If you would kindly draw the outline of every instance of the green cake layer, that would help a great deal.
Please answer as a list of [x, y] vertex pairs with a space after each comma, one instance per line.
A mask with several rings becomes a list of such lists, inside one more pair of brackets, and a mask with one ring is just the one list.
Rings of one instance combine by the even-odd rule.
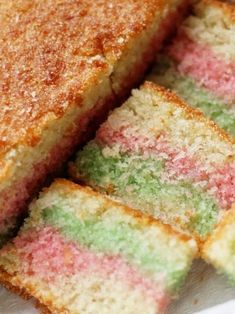
[[120, 251], [131, 264], [136, 264], [148, 273], [151, 274], [163, 272], [166, 279], [166, 287], [168, 291], [174, 294], [184, 281], [186, 273], [184, 269], [180, 269], [174, 258], [170, 258], [170, 253], [167, 249], [166, 243], [163, 243], [162, 250], [154, 250], [146, 241], [138, 225], [131, 226], [122, 219], [111, 223], [102, 218], [102, 213], [99, 218], [95, 215], [87, 219], [80, 219], [76, 218], [76, 213], [71, 211], [69, 212], [63, 209], [63, 204], [60, 208], [60, 204], [58, 201], [58, 205], [46, 208], [42, 212], [42, 217], [44, 222], [53, 226], [60, 231], [65, 238], [80, 243], [80, 245], [88, 247], [96, 252], [102, 252], [109, 254], [119, 255]]
[[[210, 232], [217, 220], [217, 216], [219, 208], [213, 198], [206, 194], [200, 186], [194, 186], [190, 180], [182, 180], [174, 182], [167, 182], [164, 179], [164, 173], [166, 172], [164, 159], [144, 158], [140, 155], [134, 157], [130, 154], [123, 154], [119, 152], [115, 155], [111, 156], [107, 156], [102, 150], [103, 148], [95, 142], [91, 142], [84, 148], [76, 162], [76, 168], [80, 170], [80, 177], [85, 179], [88, 184], [95, 185], [104, 191], [111, 191], [113, 195], [132, 205], [142, 209], [153, 215], [156, 207], [158, 206], [159, 216], [162, 220], [173, 224], [181, 219], [181, 224], [184, 228], [197, 233], [201, 236], [204, 236]], [[195, 214], [188, 219], [187, 212], [190, 213], [190, 208], [195, 208]], [[182, 217], [185, 217], [184, 221]]]

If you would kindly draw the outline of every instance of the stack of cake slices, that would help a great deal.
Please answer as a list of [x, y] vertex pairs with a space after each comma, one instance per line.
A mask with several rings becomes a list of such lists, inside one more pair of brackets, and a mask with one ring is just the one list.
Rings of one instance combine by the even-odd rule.
[[[0, 2], [0, 23], [2, 27], [0, 38], [0, 124], [0, 178], [0, 242], [4, 243], [18, 225], [18, 220], [25, 213], [28, 203], [49, 175], [57, 170], [69, 156], [78, 144], [85, 141], [93, 128], [115, 104], [128, 95], [131, 88], [141, 80], [144, 73], [164, 39], [176, 25], [188, 4], [183, 0], [155, 1], [78, 1], [0, 1]], [[154, 313], [162, 313], [172, 297], [176, 296], [197, 252], [196, 242], [189, 237], [179, 234], [152, 218], [109, 200], [100, 195], [66, 181], [57, 181], [31, 205], [31, 214], [26, 220], [17, 237], [3, 248], [0, 254], [1, 282], [7, 287], [25, 297], [34, 296], [45, 313]]]
[[[215, 0], [203, 0], [192, 5], [192, 14], [184, 22], [164, 55], [158, 55], [157, 63], [149, 79], [159, 84], [147, 81], [138, 89], [134, 89], [131, 96], [121, 107], [114, 110], [99, 128], [94, 139], [79, 150], [74, 161], [69, 164], [69, 176], [80, 185], [64, 179], [57, 179], [31, 203], [29, 213], [17, 236], [0, 250], [0, 281], [4, 286], [26, 298], [34, 297], [44, 314], [133, 313], [164, 314], [170, 301], [177, 296], [194, 259], [201, 256], [235, 282], [235, 142], [234, 90], [235, 76], [233, 42], [235, 7]], [[86, 139], [87, 135], [108, 109], [127, 95], [131, 87], [137, 83], [154, 57], [154, 53], [186, 8], [186, 1], [94, 1], [18, 1], [0, 2], [0, 24], [4, 26], [0, 38], [0, 101], [3, 105], [0, 110], [1, 133], [0, 152], [0, 204], [1, 208], [0, 235], [2, 242], [9, 236], [29, 201], [48, 175], [60, 167], [77, 145]]]
[[[156, 62], [152, 71], [148, 78], [152, 81], [172, 90], [189, 103], [190, 105], [199, 109], [209, 118], [226, 131], [231, 137], [234, 146], [235, 130], [235, 36], [235, 8], [234, 4], [213, 0], [202, 0], [195, 3], [192, 7], [191, 14], [182, 24], [179, 28], [177, 34], [170, 44], [164, 48], [164, 52], [157, 55]], [[230, 210], [217, 226], [216, 230], [211, 235], [206, 242], [202, 250], [202, 255], [205, 260], [215, 266], [220, 272], [227, 275], [231, 283], [235, 283], [235, 263], [234, 236], [233, 227], [235, 222], [234, 209], [235, 179], [234, 161], [232, 169], [222, 176], [221, 187], [222, 190], [225, 182], [230, 182], [226, 193], [228, 197], [231, 197], [231, 203]]]

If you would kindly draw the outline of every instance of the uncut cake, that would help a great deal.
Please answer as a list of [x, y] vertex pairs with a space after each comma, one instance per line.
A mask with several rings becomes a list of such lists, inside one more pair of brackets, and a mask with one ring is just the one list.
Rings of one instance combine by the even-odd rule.
[[208, 239], [204, 245], [202, 251], [202, 255], [205, 260], [213, 265], [220, 273], [225, 274], [228, 278], [231, 284], [235, 285], [235, 208], [226, 214], [224, 218], [218, 225], [215, 230]]
[[191, 14], [183, 23], [180, 27], [177, 35], [171, 44], [167, 47], [162, 55], [158, 55], [156, 64], [151, 74], [148, 79], [173, 90], [190, 104], [201, 109], [205, 115], [212, 119], [229, 133], [235, 137], [235, 42], [234, 38], [235, 34], [235, 5], [225, 2], [214, 0], [202, 0], [194, 2]]
[[37, 191], [49, 174], [55, 172], [71, 154], [75, 146], [85, 140], [91, 130], [112, 106], [129, 93], [130, 88], [139, 81], [153, 58], [156, 50], [179, 18], [186, 6], [186, 0], [122, 0], [108, 1], [98, 0], [94, 1], [86, 0], [77, 1], [73, 0], [0, 0], [0, 24], [1, 28], [0, 39], [0, 246], [11, 233], [17, 225], [17, 218], [24, 212], [31, 197]]
[[0, 280], [6, 287], [27, 297], [32, 296], [50, 313], [56, 314], [107, 313], [117, 314], [122, 313], [141, 313], [152, 314], [163, 313], [170, 299], [176, 296], [180, 287], [186, 276], [192, 261], [197, 252], [196, 242], [189, 237], [176, 233], [169, 227], [152, 218], [113, 201], [87, 188], [79, 186], [69, 181], [59, 179], [41, 193], [39, 198], [31, 204], [29, 217], [15, 239], [0, 251]]
[[106, 122], [99, 129], [95, 138], [78, 153], [76, 160], [71, 166], [70, 173], [76, 179], [82, 181], [133, 207], [141, 210], [170, 224], [177, 229], [191, 234], [200, 241], [205, 239], [210, 233], [225, 211], [229, 210], [235, 202], [235, 141], [211, 121], [206, 119], [202, 113], [186, 104], [177, 96], [163, 88], [147, 81], [139, 90], [133, 90], [132, 96], [119, 108], [113, 111]]

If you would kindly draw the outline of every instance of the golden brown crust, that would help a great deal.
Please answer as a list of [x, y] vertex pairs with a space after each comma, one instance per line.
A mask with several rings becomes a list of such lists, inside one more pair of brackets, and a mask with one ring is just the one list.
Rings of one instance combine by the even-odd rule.
[[189, 119], [193, 119], [204, 122], [207, 126], [208, 128], [213, 129], [211, 130], [216, 133], [220, 136], [219, 137], [233, 145], [235, 144], [235, 138], [230, 135], [225, 131], [218, 126], [217, 124], [205, 117], [205, 115], [198, 109], [194, 108], [190, 106], [179, 97], [176, 93], [156, 84], [152, 82], [147, 81], [142, 85], [141, 89], [143, 90], [144, 89], [152, 91], [154, 93], [160, 94], [163, 99], [170, 102], [176, 106], [177, 107], [182, 108]]
[[15, 286], [12, 282], [12, 276], [5, 271], [1, 266], [0, 269], [0, 281], [3, 286], [8, 290], [18, 295], [25, 300], [34, 299], [35, 299], [35, 303], [37, 308], [41, 311], [41, 314], [53, 314], [46, 306], [42, 304], [37, 300], [28, 292], [24, 289], [19, 287], [20, 286]]
[[234, 24], [235, 22], [235, 5], [232, 3], [227, 2], [229, 1], [210, 0], [202, 0], [201, 3], [201, 5], [204, 5], [210, 7], [214, 7], [223, 11], [223, 15], [227, 16], [230, 22]]
[[[19, 278], [17, 278], [17, 275], [12, 275], [7, 272], [4, 268], [0, 266], [0, 282], [5, 288], [21, 297], [25, 300], [27, 300], [31, 299], [35, 300], [35, 307], [39, 309], [41, 313], [39, 314], [57, 314], [55, 313], [66, 314], [67, 310], [63, 308], [58, 309], [54, 306], [54, 302], [52, 301], [47, 301], [42, 303], [42, 301], [41, 301], [35, 297], [35, 290], [34, 288], [29, 286], [25, 287], [22, 287], [21, 282]], [[16, 281], [17, 283], [14, 282]]]
[[143, 225], [155, 225], [161, 228], [168, 234], [171, 234], [186, 242], [187, 241], [192, 240], [192, 237], [184, 233], [175, 230], [169, 225], [162, 222], [158, 219], [144, 213], [139, 210], [134, 209], [127, 206], [117, 201], [113, 200], [102, 194], [87, 186], [82, 186], [78, 184], [68, 180], [64, 179], [56, 179], [52, 185], [52, 186], [44, 189], [45, 192], [49, 192], [51, 188], [56, 187], [62, 186], [62, 188], [67, 188], [70, 190], [80, 190], [95, 197], [99, 198], [103, 198], [105, 201], [105, 208], [113, 207], [113, 206], [117, 207], [122, 210], [126, 213], [131, 216]]
[[63, 115], [68, 107], [75, 104], [82, 106], [83, 94], [87, 87], [93, 85], [99, 78], [100, 73], [109, 74], [112, 69], [112, 64], [118, 60], [127, 47], [131, 39], [136, 37], [152, 23], [163, 11], [167, 6], [166, 1], [160, 0], [117, 0], [113, 5], [108, 1], [101, 0], [93, 1], [85, 0], [81, 1], [43, 0], [11, 0], [0, 3], [4, 9], [0, 12], [0, 26], [5, 25], [1, 27], [0, 42], [0, 103], [1, 107], [0, 114], [0, 154], [5, 152], [11, 147], [21, 142], [26, 145], [34, 145], [38, 142], [44, 123], [54, 120]]

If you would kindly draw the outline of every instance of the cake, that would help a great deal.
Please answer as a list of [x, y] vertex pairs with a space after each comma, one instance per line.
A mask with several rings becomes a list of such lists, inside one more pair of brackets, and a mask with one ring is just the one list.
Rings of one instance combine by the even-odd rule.
[[126, 96], [132, 86], [138, 83], [152, 59], [156, 50], [178, 19], [186, 4], [185, 0], [143, 0], [90, 1], [60, 0], [10, 0], [0, 2], [0, 24], [1, 28], [0, 41], [0, 236], [0, 244], [11, 234], [17, 225], [18, 218], [24, 214], [30, 200], [50, 174], [56, 172], [71, 154], [77, 145], [84, 141], [94, 127], [116, 103]]
[[0, 281], [7, 287], [16, 292], [20, 293], [25, 297], [33, 296], [41, 305], [47, 313], [73, 314], [84, 313], [111, 313], [115, 314], [124, 313], [142, 313], [151, 314], [163, 313], [170, 299], [176, 296], [181, 285], [190, 267], [191, 262], [197, 253], [196, 242], [189, 237], [176, 233], [169, 227], [150, 217], [111, 200], [86, 187], [82, 187], [63, 179], [57, 179], [51, 186], [43, 191], [39, 198], [30, 205], [30, 216], [26, 220], [17, 237], [0, 250]]
[[194, 2], [191, 15], [186, 19], [180, 27], [177, 35], [163, 53], [158, 55], [155, 66], [148, 79], [173, 90], [190, 104], [201, 109], [204, 114], [216, 122], [220, 127], [224, 129], [233, 136], [235, 136], [235, 45], [234, 37], [235, 29], [235, 5], [230, 3], [214, 0], [202, 0]]
[[209, 263], [213, 265], [217, 269], [219, 273], [225, 274], [229, 280], [231, 284], [235, 285], [235, 245], [234, 247], [235, 241], [235, 208], [227, 213], [222, 221], [218, 225], [214, 232], [211, 235], [206, 242], [203, 247], [202, 254], [203, 258]]
[[235, 140], [208, 119], [199, 111], [186, 104], [175, 94], [151, 82], [147, 82], [138, 90], [133, 90], [132, 96], [120, 107], [115, 110], [97, 132], [96, 137], [79, 152], [75, 161], [70, 167], [70, 172], [75, 180], [79, 180], [135, 208], [143, 211], [171, 225], [177, 229], [190, 234], [200, 241], [204, 241], [213, 229], [225, 211], [231, 209], [235, 201]]

